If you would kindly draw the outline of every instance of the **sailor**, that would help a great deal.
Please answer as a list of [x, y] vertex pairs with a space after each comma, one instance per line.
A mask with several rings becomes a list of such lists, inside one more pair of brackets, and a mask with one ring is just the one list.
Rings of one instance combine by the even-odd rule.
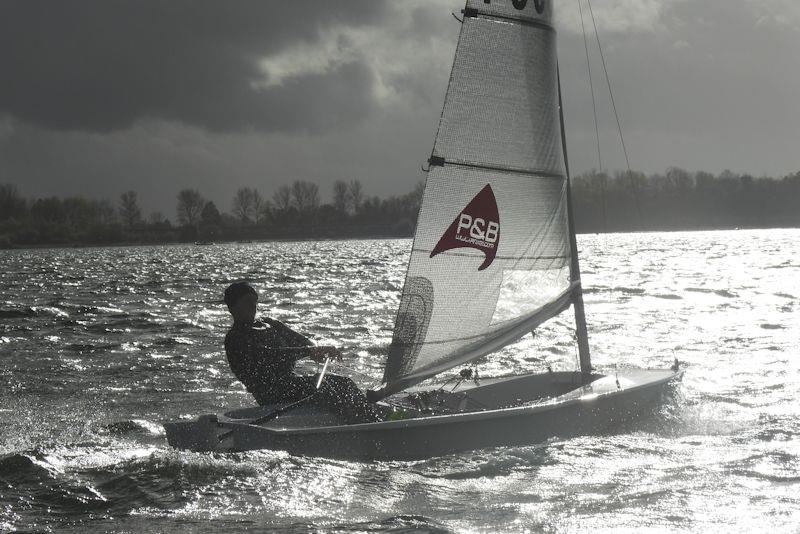
[[320, 387], [316, 389], [317, 377], [297, 375], [293, 370], [297, 361], [306, 358], [321, 362], [328, 358], [341, 360], [342, 354], [337, 348], [326, 346], [313, 346], [309, 339], [277, 320], [268, 318], [256, 320], [256, 312], [258, 297], [256, 290], [247, 282], [235, 282], [225, 290], [224, 300], [233, 318], [233, 324], [225, 337], [225, 347], [228, 362], [233, 373], [261, 405], [297, 402], [303, 399], [339, 414], [347, 423], [373, 422], [383, 420], [375, 404], [370, 403], [350, 378], [327, 373]]

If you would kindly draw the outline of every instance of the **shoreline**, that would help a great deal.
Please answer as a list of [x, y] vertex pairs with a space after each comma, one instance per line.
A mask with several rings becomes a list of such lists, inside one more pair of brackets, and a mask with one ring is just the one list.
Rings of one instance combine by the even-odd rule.
[[[239, 239], [193, 240], [131, 241], [100, 243], [71, 242], [65, 243], [0, 244], [0, 250], [72, 249], [128, 247], [166, 246], [170, 245], [181, 246], [205, 246], [237, 244], [248, 244], [294, 242], [355, 241], [412, 239], [414, 234], [394, 234], [388, 232], [365, 235], [308, 235], [284, 236], [269, 238], [255, 238], [243, 240]], [[607, 231], [578, 231], [575, 235], [598, 235], [703, 232], [751, 231], [768, 230], [791, 230], [800, 229], [800, 226], [764, 226], [671, 228], [634, 229]]]

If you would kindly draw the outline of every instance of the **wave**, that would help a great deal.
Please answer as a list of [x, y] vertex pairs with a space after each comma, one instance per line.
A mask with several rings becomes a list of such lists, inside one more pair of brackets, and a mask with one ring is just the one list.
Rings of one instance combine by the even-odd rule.
[[[31, 519], [31, 524], [41, 523], [44, 517], [48, 522], [103, 514], [124, 515], [145, 507], [163, 510], [180, 508], [193, 498], [191, 489], [208, 484], [214, 484], [231, 476], [249, 478], [257, 476], [260, 469], [277, 465], [265, 461], [257, 466], [240, 462], [235, 458], [221, 460], [209, 456], [189, 454], [177, 454], [154, 449], [137, 458], [130, 459], [131, 450], [113, 450], [95, 445], [80, 445], [73, 449], [49, 453], [36, 449], [0, 456], [0, 511], [5, 507], [18, 510], [21, 522]], [[100, 460], [100, 465], [83, 467], [91, 464], [94, 455]], [[74, 463], [70, 458], [78, 459], [77, 466], [66, 466]]]
[[298, 283], [307, 281], [308, 277], [301, 275], [295, 275], [281, 274], [275, 277], [275, 283], [277, 284]]
[[644, 295], [646, 292], [646, 290], [642, 288], [638, 288], [621, 286], [617, 286], [610, 289], [612, 292], [621, 293], [624, 295]]
[[651, 295], [655, 298], [658, 298], [668, 300], [684, 300], [682, 299], [684, 298], [679, 295], [673, 294], [655, 294]]
[[123, 420], [103, 425], [103, 429], [114, 435], [118, 436], [132, 434], [137, 434], [164, 435], [163, 427], [159, 424], [144, 420]]
[[733, 474], [779, 484], [792, 484], [800, 482], [800, 471], [797, 467], [799, 456], [782, 451], [771, 451], [756, 454], [729, 462], [724, 466]]
[[152, 344], [159, 347], [173, 347], [183, 345], [194, 345], [195, 341], [185, 337], [179, 337], [164, 337], [155, 339]]
[[456, 458], [452, 457], [442, 457], [423, 461], [416, 465], [412, 472], [423, 477], [433, 479], [458, 480], [489, 479], [508, 476], [520, 469], [535, 470], [547, 463], [547, 444], [530, 445], [532, 446], [502, 448], [463, 454]]
[[40, 457], [41, 455], [35, 451], [28, 455], [11, 453], [0, 457], [0, 481], [4, 482], [8, 485], [13, 485], [20, 482], [42, 481], [55, 479], [53, 472], [46, 465]]
[[29, 514], [37, 516], [59, 516], [79, 514], [87, 514], [111, 510], [108, 499], [99, 493], [91, 483], [73, 479], [48, 462], [44, 454], [37, 450], [25, 453], [11, 454], [0, 459], [0, 483], [7, 485], [0, 498], [0, 503], [15, 505]]
[[[423, 532], [433, 534], [449, 534], [453, 532], [440, 523], [430, 518], [420, 515], [396, 515], [379, 521], [375, 521], [360, 523], [350, 523], [343, 525], [325, 527], [334, 530], [345, 532], [390, 532], [394, 534], [407, 534]], [[315, 525], [298, 525], [296, 527], [301, 527], [303, 532], [315, 532], [319, 531], [319, 527]], [[281, 528], [280, 532], [291, 532], [292, 529]]]
[[781, 264], [774, 265], [763, 267], [766, 269], [781, 269], [792, 268], [796, 268], [800, 267], [800, 265], [795, 265], [788, 261]]
[[162, 327], [161, 325], [153, 321], [142, 319], [134, 319], [128, 316], [124, 316], [124, 318], [119, 318], [115, 320], [86, 325], [85, 329], [90, 332], [98, 333], [117, 332], [124, 331], [128, 329], [139, 330], [150, 330]]
[[725, 289], [711, 289], [691, 287], [687, 287], [685, 290], [688, 292], [702, 293], [707, 294], [714, 294], [722, 297], [729, 298], [738, 298], [737, 294]]
[[159, 477], [155, 480], [142, 472], [114, 474], [104, 470], [89, 470], [77, 473], [66, 473], [49, 463], [45, 455], [38, 450], [28, 452], [12, 454], [0, 459], [0, 479], [7, 487], [0, 498], [0, 502], [15, 505], [24, 510], [26, 514], [51, 518], [82, 516], [99, 513], [124, 514], [145, 506], [163, 506], [181, 496], [177, 481]]
[[39, 317], [43, 316], [65, 318], [70, 316], [67, 312], [57, 307], [51, 306], [31, 306], [27, 307], [6, 309], [0, 309], [0, 318], [12, 319], [17, 318], [24, 318]]
[[78, 353], [94, 353], [111, 351], [119, 348], [123, 345], [119, 343], [99, 343], [95, 344], [89, 343], [72, 343], [64, 346], [65, 350]]
[[0, 309], [0, 318], [8, 319], [21, 318], [35, 317], [36, 313], [30, 307], [22, 309]]

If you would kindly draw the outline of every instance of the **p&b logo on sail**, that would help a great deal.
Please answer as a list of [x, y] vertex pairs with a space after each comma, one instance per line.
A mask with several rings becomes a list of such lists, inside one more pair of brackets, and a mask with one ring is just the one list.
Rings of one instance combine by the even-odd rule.
[[442, 236], [430, 254], [430, 258], [446, 251], [458, 248], [472, 248], [482, 251], [485, 255], [485, 260], [478, 269], [480, 271], [486, 269], [495, 259], [500, 238], [500, 226], [499, 215], [496, 200], [491, 186], [487, 184], [468, 204], [455, 219]]

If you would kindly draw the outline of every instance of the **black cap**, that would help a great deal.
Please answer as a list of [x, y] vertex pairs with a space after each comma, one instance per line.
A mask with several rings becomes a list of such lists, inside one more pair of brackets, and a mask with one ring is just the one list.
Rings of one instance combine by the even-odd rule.
[[224, 293], [224, 302], [229, 307], [233, 306], [242, 297], [247, 294], [252, 294], [258, 296], [256, 291], [248, 282], [235, 282], [226, 289]]

